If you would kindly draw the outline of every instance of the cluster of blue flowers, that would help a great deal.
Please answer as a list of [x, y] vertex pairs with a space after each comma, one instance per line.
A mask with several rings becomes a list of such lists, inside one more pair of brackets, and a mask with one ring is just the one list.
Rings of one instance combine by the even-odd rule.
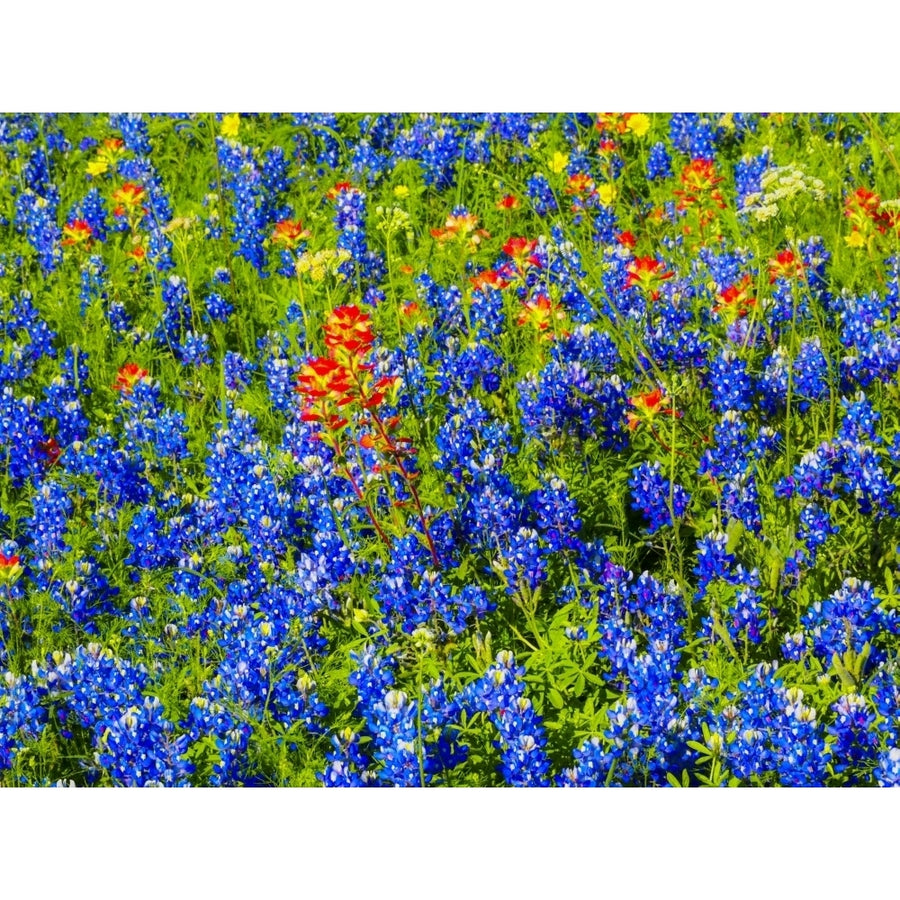
[[[0, 781], [136, 785], [319, 783], [327, 786], [777, 784], [900, 784], [900, 680], [897, 676], [900, 422], [894, 410], [900, 359], [900, 262], [893, 245], [900, 217], [873, 192], [879, 177], [860, 129], [838, 130], [830, 117], [804, 119], [815, 134], [842, 136], [851, 163], [840, 173], [804, 157], [847, 211], [841, 253], [817, 230], [818, 190], [797, 173], [772, 203], [787, 199], [779, 216], [758, 204], [794, 147], [778, 135], [791, 121], [752, 115], [678, 113], [667, 117], [514, 114], [316, 115], [272, 116], [0, 116], [0, 154], [9, 165], [0, 225], [0, 564]], [[340, 332], [332, 317], [350, 309], [356, 317]]]

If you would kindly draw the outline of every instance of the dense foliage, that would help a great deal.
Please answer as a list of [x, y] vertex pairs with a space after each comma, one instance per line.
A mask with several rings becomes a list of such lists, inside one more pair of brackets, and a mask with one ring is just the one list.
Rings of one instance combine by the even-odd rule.
[[900, 175], [897, 116], [687, 114], [237, 115], [12, 115], [0, 117], [0, 772], [3, 785], [892, 785], [900, 782], [899, 599], [895, 587], [900, 549]]

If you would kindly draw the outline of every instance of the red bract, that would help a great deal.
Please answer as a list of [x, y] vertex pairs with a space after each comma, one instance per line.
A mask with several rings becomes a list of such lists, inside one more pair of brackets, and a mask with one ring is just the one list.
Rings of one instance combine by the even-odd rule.
[[327, 319], [324, 330], [325, 334], [325, 344], [330, 350], [341, 349], [352, 355], [360, 357], [366, 354], [374, 341], [374, 336], [369, 326], [371, 321], [370, 316], [362, 312], [356, 305], [337, 307]]
[[530, 266], [541, 267], [540, 259], [533, 253], [538, 244], [537, 240], [530, 240], [523, 237], [512, 237], [502, 247], [503, 252], [512, 258], [519, 273], [524, 273], [525, 269]]
[[132, 182], [125, 182], [122, 187], [113, 192], [112, 199], [118, 204], [117, 209], [122, 210], [132, 211], [139, 205], [146, 195], [146, 190], [139, 185]]
[[134, 363], [128, 363], [119, 370], [112, 388], [124, 394], [130, 394], [135, 384], [148, 375], [148, 372]]
[[719, 301], [714, 308], [714, 312], [729, 319], [744, 318], [756, 304], [756, 297], [752, 294], [753, 282], [751, 276], [747, 275], [740, 281], [724, 289], [719, 296]]
[[676, 209], [685, 210], [693, 207], [699, 210], [701, 225], [709, 222], [715, 217], [715, 209], [724, 209], [726, 205], [723, 196], [716, 186], [722, 181], [722, 177], [716, 175], [714, 163], [708, 160], [694, 159], [683, 169], [681, 177], [682, 189], [673, 192], [679, 199]]
[[18, 578], [22, 571], [22, 567], [20, 564], [20, 557], [17, 555], [6, 555], [0, 551], [0, 583], [7, 583], [14, 582]]
[[42, 465], [46, 468], [50, 468], [57, 463], [62, 451], [58, 443], [55, 438], [51, 437], [45, 440], [37, 442], [36, 446], [39, 459]]
[[565, 189], [565, 193], [577, 195], [589, 195], [595, 192], [595, 184], [592, 178], [588, 175], [584, 173], [577, 173], [569, 176]]
[[352, 190], [354, 189], [350, 182], [337, 182], [332, 189], [327, 190], [326, 197], [330, 200], [335, 200], [342, 192]]
[[632, 287], [637, 286], [655, 300], [659, 297], [658, 287], [661, 282], [673, 277], [674, 273], [665, 270], [663, 263], [653, 257], [648, 256], [634, 258], [626, 267], [628, 278], [626, 282], [626, 287]]
[[274, 244], [291, 249], [295, 248], [300, 241], [310, 237], [310, 231], [303, 228], [301, 221], [282, 220], [276, 224], [272, 239]]
[[485, 290], [491, 288], [502, 289], [508, 286], [509, 282], [502, 277], [499, 273], [493, 270], [486, 270], [473, 276], [469, 279], [475, 290]]
[[774, 283], [778, 279], [802, 278], [804, 270], [804, 264], [802, 259], [798, 259], [792, 251], [788, 249], [777, 254], [774, 260], [769, 260], [769, 279], [770, 283]]
[[84, 219], [77, 219], [63, 227], [63, 238], [61, 242], [62, 246], [82, 246], [86, 248], [90, 246], [93, 238], [93, 232], [91, 227]]
[[677, 416], [676, 411], [671, 406], [671, 399], [663, 393], [662, 388], [657, 388], [652, 391], [629, 398], [629, 403], [637, 412], [627, 414], [628, 426], [630, 430], [635, 430], [642, 420], [651, 422], [655, 415], [662, 413], [669, 415]]

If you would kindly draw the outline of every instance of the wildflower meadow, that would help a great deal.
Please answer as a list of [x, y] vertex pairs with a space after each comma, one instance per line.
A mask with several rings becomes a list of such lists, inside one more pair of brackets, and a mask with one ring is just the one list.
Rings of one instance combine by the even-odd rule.
[[892, 114], [8, 114], [0, 120], [0, 786], [890, 786], [900, 783], [900, 120]]

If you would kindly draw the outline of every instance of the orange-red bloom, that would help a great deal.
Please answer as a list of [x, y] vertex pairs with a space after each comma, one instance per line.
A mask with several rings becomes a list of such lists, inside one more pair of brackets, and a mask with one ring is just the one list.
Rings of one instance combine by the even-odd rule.
[[673, 192], [679, 199], [677, 210], [686, 210], [693, 207], [699, 210], [701, 225], [710, 222], [715, 216], [715, 209], [724, 209], [726, 205], [724, 197], [717, 186], [723, 179], [716, 175], [714, 163], [708, 160], [694, 159], [683, 169], [681, 177], [682, 189]]
[[853, 246], [862, 246], [873, 233], [873, 227], [881, 234], [885, 234], [891, 229], [897, 227], [898, 219], [895, 214], [881, 208], [881, 200], [878, 194], [861, 187], [848, 197], [845, 203], [844, 214], [850, 221], [852, 227], [851, 236], [847, 241]]
[[[547, 331], [553, 319], [560, 320], [565, 320], [565, 312], [545, 294], [538, 294], [524, 302], [522, 311], [517, 319], [517, 325], [529, 324], [541, 332]], [[563, 336], [568, 332], [562, 332]]]
[[89, 247], [93, 239], [93, 232], [91, 227], [84, 219], [77, 219], [63, 227], [63, 238], [61, 242], [62, 246], [78, 246]]
[[663, 393], [662, 389], [657, 388], [652, 391], [629, 398], [629, 403], [636, 411], [635, 413], [629, 412], [627, 416], [629, 430], [635, 430], [642, 421], [650, 422], [657, 414], [678, 415], [676, 411], [671, 406], [671, 399]]
[[431, 230], [431, 235], [441, 243], [457, 239], [464, 241], [470, 249], [474, 252], [481, 240], [490, 237], [490, 233], [483, 229], [477, 229], [478, 217], [471, 213], [460, 214], [448, 216], [444, 228]]
[[540, 259], [533, 253], [538, 244], [537, 240], [530, 240], [523, 237], [512, 237], [502, 247], [503, 252], [512, 258], [519, 273], [524, 273], [525, 269], [531, 266], [541, 267]]
[[9, 583], [15, 581], [22, 572], [22, 567], [20, 563], [20, 557], [15, 554], [8, 556], [0, 551], [0, 583]]
[[497, 272], [493, 270], [484, 270], [469, 279], [475, 290], [485, 290], [491, 288], [502, 289], [508, 286], [509, 282], [501, 275]]
[[332, 200], [336, 199], [340, 193], [353, 189], [351, 182], [339, 182], [334, 185], [335, 186], [326, 192], [327, 199]]
[[804, 264], [802, 260], [796, 257], [792, 250], [788, 249], [778, 253], [774, 260], [769, 260], [769, 280], [772, 284], [778, 279], [802, 278], [804, 270]]
[[751, 276], [747, 275], [738, 282], [729, 286], [720, 293], [718, 302], [712, 311], [731, 320], [745, 317], [755, 306], [757, 301], [753, 291], [753, 280]]
[[130, 394], [135, 384], [137, 383], [148, 375], [148, 371], [133, 363], [129, 363], [119, 369], [113, 388], [118, 391], [124, 394]]
[[332, 351], [342, 350], [354, 357], [360, 358], [368, 352], [374, 340], [374, 335], [370, 328], [371, 317], [353, 304], [336, 308], [327, 318], [324, 328], [326, 346]]
[[126, 214], [131, 215], [140, 205], [146, 196], [146, 190], [141, 186], [132, 182], [125, 182], [122, 187], [113, 192], [112, 199], [117, 205], [114, 209], [114, 215], [118, 216]]
[[272, 242], [277, 245], [289, 249], [294, 249], [300, 241], [304, 240], [310, 236], [310, 231], [303, 228], [301, 221], [282, 220], [276, 224], [272, 238]]
[[637, 257], [629, 262], [626, 268], [628, 275], [626, 287], [632, 287], [637, 286], [655, 300], [660, 296], [658, 288], [662, 281], [672, 278], [674, 273], [669, 271], [665, 271], [663, 263], [653, 257], [647, 256], [645, 257]]
[[594, 194], [595, 190], [595, 184], [592, 178], [586, 173], [575, 173], [569, 177], [565, 189], [565, 193], [581, 196]]
[[511, 210], [519, 208], [520, 204], [517, 198], [511, 194], [507, 194], [496, 204], [496, 208], [499, 209]]
[[51, 437], [45, 440], [37, 442], [37, 450], [39, 459], [42, 465], [46, 468], [51, 468], [57, 463], [62, 451], [58, 443], [55, 438]]

